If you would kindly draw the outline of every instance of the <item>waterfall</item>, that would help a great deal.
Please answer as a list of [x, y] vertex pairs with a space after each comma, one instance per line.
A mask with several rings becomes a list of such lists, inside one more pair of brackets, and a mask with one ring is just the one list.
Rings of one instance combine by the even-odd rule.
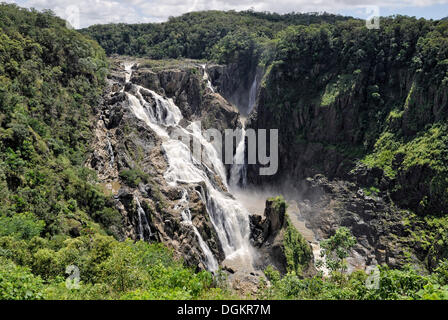
[[183, 209], [181, 214], [183, 219], [183, 223], [187, 225], [192, 228], [197, 238], [201, 249], [204, 254], [205, 258], [204, 264], [209, 271], [217, 271], [219, 267], [218, 263], [214, 256], [209, 247], [203, 239], [195, 225], [192, 222], [191, 212], [188, 207], [189, 202], [188, 201], [188, 192], [183, 188], [183, 194], [182, 198], [179, 203], [174, 210]]
[[125, 73], [125, 83], [128, 83], [130, 81], [132, 73], [132, 68], [134, 65], [134, 63], [132, 62], [126, 62], [124, 63]]
[[153, 235], [148, 222], [145, 212], [141, 206], [140, 202], [137, 197], [136, 200], [138, 219], [139, 226], [138, 229], [140, 241], [145, 239], [144, 235], [146, 230], [149, 239], [152, 235]]
[[210, 80], [210, 78], [206, 69], [206, 64], [201, 65], [202, 68], [204, 73], [203, 80], [205, 80], [207, 83], [207, 89], [208, 87], [211, 91], [211, 92], [215, 93], [215, 91]]
[[230, 186], [234, 187], [238, 187], [240, 185], [244, 187], [247, 182], [247, 167], [245, 163], [245, 137], [246, 133], [245, 126], [245, 121], [241, 120], [242, 127], [241, 132], [241, 138], [237, 146], [236, 151], [231, 169], [230, 176]]
[[[247, 165], [245, 162], [245, 155], [246, 147], [245, 143], [246, 129], [246, 119], [242, 119], [240, 120], [242, 127], [242, 133], [241, 138], [238, 144], [234, 158], [233, 164], [231, 168], [230, 179], [230, 185], [233, 187], [243, 186], [242, 187], [246, 186], [247, 182]], [[258, 84], [257, 81], [257, 76], [256, 74], [249, 92], [249, 96], [247, 110], [247, 114], [250, 114], [254, 107], [256, 103], [257, 89]]]
[[[203, 185], [200, 195], [206, 206], [212, 224], [217, 233], [224, 252], [227, 259], [240, 258], [250, 267], [252, 263], [251, 247], [249, 239], [250, 230], [249, 223], [249, 212], [230, 195], [225, 192], [216, 181], [216, 177], [220, 178], [224, 186], [227, 186], [226, 176], [223, 164], [212, 144], [205, 139], [198, 125], [192, 122], [187, 128], [180, 127], [179, 123], [183, 117], [178, 107], [173, 103], [172, 99], [167, 99], [148, 89], [135, 85], [136, 93], [126, 92], [130, 108], [137, 118], [145, 122], [162, 140], [162, 147], [168, 162], [168, 168], [163, 177], [169, 185], [176, 186], [180, 184], [199, 184]], [[188, 146], [179, 140], [170, 137], [168, 128], [179, 130], [200, 143], [203, 159], [196, 159]], [[202, 250], [206, 258], [206, 264], [210, 271], [214, 269], [216, 260], [198, 232], [195, 232]], [[155, 109], [144, 99], [141, 92], [151, 95], [156, 101]], [[183, 220], [187, 223], [191, 222], [188, 210], [183, 209]]]
[[145, 122], [159, 137], [168, 138], [169, 136], [165, 130], [160, 126], [154, 122], [153, 117], [151, 112], [149, 108], [144, 108], [140, 100], [135, 96], [127, 92], [126, 94], [130, 103], [130, 107], [136, 117], [141, 120]]
[[226, 180], [226, 171], [224, 165], [221, 161], [216, 161], [219, 157], [218, 153], [211, 143], [208, 142], [202, 135], [201, 129], [196, 122], [193, 122], [186, 128], [191, 130], [194, 137], [198, 139], [201, 144], [203, 148], [202, 161], [205, 163], [203, 164], [213, 168], [214, 172], [218, 173], [219, 176], [224, 185], [227, 187]]
[[249, 99], [247, 113], [249, 115], [255, 106], [256, 102], [257, 92], [258, 83], [257, 82], [257, 74], [256, 74], [251, 87], [249, 94]]
[[[234, 198], [224, 194], [213, 181], [212, 172], [203, 164], [198, 162], [192, 155], [191, 151], [185, 144], [178, 140], [171, 139], [164, 142], [162, 146], [168, 159], [169, 168], [165, 174], [165, 180], [171, 185], [176, 185], [179, 183], [197, 184], [203, 182], [205, 186], [202, 191], [201, 197], [205, 204], [212, 223], [217, 233], [227, 259], [237, 256], [244, 256], [250, 259], [249, 228], [248, 213], [246, 209], [239, 204]], [[221, 159], [217, 158], [211, 158], [217, 154], [202, 155], [206, 157], [211, 157], [208, 162], [222, 164]], [[226, 183], [225, 176], [222, 176], [223, 182]], [[213, 148], [210, 144], [209, 148]]]
[[110, 168], [113, 168], [114, 162], [115, 162], [114, 153], [109, 137], [107, 137], [107, 149], [110, 159], [109, 164]]

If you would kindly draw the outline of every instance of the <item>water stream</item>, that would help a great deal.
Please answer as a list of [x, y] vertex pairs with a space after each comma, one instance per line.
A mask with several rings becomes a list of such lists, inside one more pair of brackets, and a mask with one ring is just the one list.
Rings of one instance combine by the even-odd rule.
[[211, 91], [211, 92], [215, 93], [215, 89], [213, 87], [212, 83], [211, 83], [209, 75], [206, 69], [206, 64], [202, 64], [201, 66], [203, 70], [204, 73], [203, 78], [207, 83], [207, 89], [208, 87]]
[[140, 240], [144, 240], [145, 238], [144, 236], [146, 231], [147, 234], [149, 238], [153, 235], [148, 222], [145, 211], [144, 210], [141, 206], [140, 202], [136, 196], [136, 201], [138, 217], [139, 228], [138, 229], [138, 233]]
[[[246, 118], [242, 117], [241, 116], [240, 121], [242, 129], [241, 130], [241, 137], [238, 143], [235, 154], [233, 164], [231, 168], [230, 179], [230, 185], [233, 189], [240, 188], [238, 187], [244, 188], [247, 184], [247, 164], [245, 161], [246, 145], [245, 141], [246, 133]], [[256, 102], [257, 90], [257, 75], [255, 75], [249, 94], [248, 104], [246, 109], [248, 115], [252, 111], [255, 106]]]
[[188, 207], [189, 203], [188, 198], [188, 193], [184, 188], [182, 198], [179, 203], [174, 209], [181, 209], [182, 213], [183, 223], [184, 223], [192, 228], [198, 240], [200, 247], [204, 254], [205, 258], [204, 263], [208, 270], [213, 272], [218, 270], [219, 265], [216, 259], [208, 246], [203, 239], [195, 225], [193, 223], [190, 209]]
[[245, 162], [245, 151], [246, 147], [245, 140], [246, 133], [245, 124], [245, 119], [240, 119], [242, 127], [241, 132], [241, 137], [236, 149], [236, 151], [230, 173], [230, 182], [229, 180], [230, 185], [233, 189], [240, 187], [244, 188], [247, 183], [247, 166]]
[[[172, 100], [165, 98], [150, 90], [137, 85], [133, 85], [133, 90], [126, 92], [131, 109], [137, 118], [145, 122], [162, 140], [162, 147], [168, 162], [168, 168], [164, 175], [166, 182], [173, 186], [181, 186], [185, 184], [203, 184], [200, 195], [206, 206], [209, 217], [221, 243], [226, 259], [240, 259], [250, 268], [252, 264], [252, 250], [249, 240], [250, 229], [249, 224], [249, 212], [225, 190], [227, 185], [224, 166], [212, 144], [203, 135], [197, 123], [191, 123], [185, 129], [178, 124], [182, 119], [182, 113]], [[204, 263], [210, 271], [216, 270], [217, 263], [206, 243], [196, 229], [195, 233], [205, 257]], [[174, 130], [201, 144], [201, 160], [194, 157], [190, 147], [175, 137], [170, 137]], [[187, 197], [182, 201], [182, 214], [184, 222], [193, 225], [189, 213]], [[155, 107], [150, 105], [144, 98], [141, 92], [151, 95], [156, 102]], [[131, 70], [132, 65], [126, 67]], [[223, 183], [219, 183], [218, 178]]]
[[110, 168], [113, 168], [115, 160], [114, 152], [110, 141], [109, 137], [107, 137], [107, 151], [109, 155], [109, 164]]
[[252, 111], [255, 106], [256, 102], [257, 93], [258, 83], [257, 78], [257, 74], [256, 74], [251, 87], [249, 94], [249, 99], [247, 112], [248, 116]]

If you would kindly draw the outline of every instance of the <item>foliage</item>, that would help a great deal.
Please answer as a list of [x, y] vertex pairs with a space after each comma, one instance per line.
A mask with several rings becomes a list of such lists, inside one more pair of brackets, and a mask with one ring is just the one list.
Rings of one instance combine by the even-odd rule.
[[26, 239], [45, 234], [73, 233], [78, 234], [93, 229], [100, 231], [100, 227], [94, 219], [107, 229], [118, 223], [114, 217], [119, 216], [112, 201], [105, 196], [97, 185], [94, 173], [83, 166], [88, 148], [91, 131], [89, 124], [103, 87], [107, 64], [104, 52], [97, 44], [73, 30], [67, 29], [64, 21], [49, 11], [41, 12], [34, 10], [21, 9], [14, 5], [0, 4], [0, 62], [0, 193], [1, 197], [0, 216], [1, 226], [0, 235], [11, 235]]
[[33, 275], [28, 268], [18, 266], [11, 262], [1, 257], [0, 258], [0, 300], [30, 300], [41, 299], [42, 295], [41, 291], [43, 287], [42, 279]]
[[[317, 277], [302, 279], [302, 273], [310, 257], [309, 246], [289, 222], [285, 234], [285, 249], [289, 271], [284, 277], [270, 267], [265, 271], [272, 285], [260, 291], [260, 298], [283, 299], [447, 299], [447, 292], [448, 224], [446, 219], [448, 195], [447, 147], [448, 23], [398, 16], [382, 19], [381, 29], [374, 32], [365, 28], [364, 21], [326, 14], [291, 14], [283, 15], [253, 12], [202, 12], [190, 13], [161, 24], [117, 25], [93, 26], [80, 32], [67, 29], [64, 22], [51, 12], [22, 9], [10, 4], [0, 4], [0, 299], [220, 299], [233, 297], [209, 272], [195, 272], [173, 257], [172, 253], [160, 244], [121, 242], [105, 234], [114, 234], [121, 225], [121, 217], [110, 198], [100, 190], [94, 172], [83, 167], [89, 147], [91, 129], [89, 125], [103, 87], [107, 64], [105, 52], [145, 56], [153, 59], [170, 58], [212, 59], [220, 63], [236, 63], [248, 76], [258, 64], [266, 68], [263, 83], [263, 102], [269, 123], [257, 123], [263, 128], [280, 128], [280, 150], [288, 150], [293, 157], [297, 146], [318, 141], [331, 152], [337, 151], [354, 162], [359, 158], [370, 167], [382, 168], [389, 183], [386, 187], [368, 186], [367, 192], [378, 193], [385, 187], [395, 202], [418, 213], [410, 223], [411, 240], [424, 256], [431, 275], [421, 275], [410, 267], [399, 271], [380, 266], [381, 279], [379, 289], [366, 289], [365, 282], [367, 276], [362, 270], [346, 276], [344, 260], [355, 241], [343, 228], [322, 244], [327, 266], [334, 271], [329, 278]], [[130, 187], [149, 182], [149, 177], [137, 169], [120, 171], [120, 176]], [[81, 289], [67, 289], [65, 269], [70, 265], [77, 265], [81, 272]], [[276, 209], [283, 210], [287, 207], [283, 199], [274, 199]], [[98, 41], [104, 49], [85, 35]]]
[[272, 202], [272, 207], [275, 211], [276, 212], [286, 212], [287, 206], [287, 204], [283, 196], [276, 196], [278, 197], [273, 197], [268, 199], [268, 201]]
[[345, 260], [349, 255], [352, 247], [356, 244], [356, 240], [351, 234], [350, 230], [345, 227], [341, 227], [336, 230], [335, 234], [328, 239], [321, 241], [320, 245], [322, 250], [321, 251], [321, 258], [324, 258], [323, 262], [326, 267], [333, 272], [342, 272], [346, 271], [347, 267]]
[[[93, 26], [82, 31], [98, 41], [109, 53], [140, 55], [155, 58], [191, 58], [210, 59], [220, 63], [236, 63], [243, 76], [253, 75], [256, 65], [262, 65], [266, 72], [263, 81], [263, 102], [266, 123], [257, 123], [262, 128], [279, 128], [280, 150], [288, 150], [294, 158], [309, 143], [318, 143], [333, 147], [327, 151], [332, 160], [335, 151], [344, 158], [344, 164], [352, 164], [360, 159], [369, 166], [382, 169], [386, 177], [392, 180], [388, 191], [398, 205], [423, 215], [446, 214], [448, 195], [448, 174], [446, 170], [446, 109], [448, 77], [448, 23], [445, 19], [436, 21], [396, 15], [382, 19], [381, 28], [373, 33], [365, 27], [364, 21], [351, 18], [322, 14], [290, 14], [282, 15], [249, 11], [241, 12], [225, 12], [210, 11], [189, 13], [161, 24], [117, 25]], [[282, 157], [280, 167], [288, 168], [290, 157]], [[332, 168], [321, 161], [311, 163], [317, 168]], [[420, 175], [409, 183], [408, 176]], [[291, 140], [300, 142], [291, 145]]]
[[326, 240], [322, 241], [321, 245], [326, 259], [326, 265], [332, 272], [331, 276], [325, 277], [320, 274], [310, 278], [303, 278], [293, 270], [289, 270], [287, 274], [283, 276], [270, 266], [265, 269], [265, 274], [270, 283], [270, 287], [266, 285], [260, 292], [259, 298], [266, 299], [294, 299], [353, 300], [415, 300], [428, 299], [435, 300], [446, 299], [448, 294], [447, 275], [447, 260], [442, 260], [431, 275], [423, 275], [417, 272], [413, 266], [409, 265], [400, 270], [396, 269], [391, 269], [385, 265], [378, 266], [379, 274], [377, 286], [367, 286], [370, 275], [361, 270], [355, 271], [349, 274], [344, 274], [344, 259], [348, 254], [348, 250], [356, 243], [347, 228], [339, 228], [333, 236]]
[[[196, 299], [202, 296], [219, 298], [228, 297], [227, 291], [218, 287], [211, 273], [205, 272], [197, 273], [174, 258], [172, 253], [160, 244], [119, 242], [105, 233], [116, 235], [115, 231], [122, 227], [121, 216], [115, 208], [113, 200], [103, 194], [93, 171], [86, 169], [84, 163], [89, 147], [91, 132], [89, 124], [96, 111], [95, 107], [102, 92], [107, 64], [104, 52], [97, 44], [74, 30], [67, 29], [63, 20], [56, 17], [52, 12], [21, 9], [14, 5], [0, 4], [0, 181], [0, 299], [116, 299], [120, 298], [163, 299], [173, 298]], [[119, 174], [128, 184], [135, 186], [141, 182], [148, 183], [149, 177], [138, 170], [125, 170]], [[68, 289], [65, 284], [67, 265], [80, 268], [80, 289]]]
[[137, 187], [139, 183], [143, 182], [144, 183], [148, 183], [149, 179], [149, 178], [148, 174], [146, 174], [139, 169], [125, 169], [121, 171], [120, 171], [119, 175], [122, 180], [131, 187]]
[[[111, 237], [96, 234], [92, 236], [82, 236], [75, 239], [68, 238], [47, 240], [40, 238], [34, 238], [30, 241], [26, 242], [8, 237], [0, 238], [0, 259], [4, 262], [0, 271], [0, 287], [11, 288], [5, 291], [4, 299], [15, 298], [9, 293], [24, 290], [17, 298], [72, 299], [196, 299], [203, 297], [226, 298], [232, 297], [226, 289], [218, 287], [212, 274], [204, 271], [197, 273], [192, 269], [184, 266], [182, 262], [174, 258], [172, 252], [161, 244], [150, 244], [143, 242], [134, 243], [130, 241], [120, 242]], [[65, 284], [65, 270], [68, 265], [76, 265], [80, 271], [80, 289], [68, 289]], [[33, 289], [30, 294], [26, 292]], [[19, 268], [18, 264], [24, 265]]]
[[[217, 49], [225, 47], [226, 54], [233, 54], [231, 49], [236, 46], [242, 49], [250, 42], [250, 38], [240, 37], [245, 34], [252, 34], [256, 37], [273, 39], [275, 34], [289, 25], [308, 25], [314, 23], [334, 22], [349, 19], [346, 17], [328, 14], [319, 14], [313, 13], [307, 14], [293, 13], [282, 15], [271, 13], [264, 13], [249, 11], [236, 12], [232, 11], [225, 12], [219, 11], [190, 12], [179, 17], [172, 17], [166, 22], [158, 24], [119, 24], [95, 25], [80, 31], [92, 37], [105, 49], [108, 55], [114, 54], [138, 56], [145, 56], [154, 59], [185, 57], [184, 58], [200, 59], [209, 58], [213, 55], [217, 56]], [[223, 54], [218, 54], [222, 59], [228, 61]], [[243, 40], [240, 45], [237, 40]], [[217, 48], [212, 49], [216, 44]]]
[[312, 251], [309, 244], [303, 237], [295, 228], [290, 221], [288, 216], [287, 225], [285, 230], [283, 243], [287, 262], [287, 268], [289, 272], [294, 272], [298, 275], [301, 275], [304, 270], [308, 267], [312, 260]]
[[419, 275], [416, 271], [409, 267], [402, 270], [394, 270], [384, 266], [380, 266], [379, 286], [372, 288], [366, 287], [366, 282], [368, 275], [363, 271], [357, 271], [347, 275], [341, 275], [342, 278], [324, 278], [317, 276], [310, 278], [301, 279], [294, 273], [289, 273], [282, 277], [275, 271], [268, 269], [264, 272], [270, 280], [271, 286], [262, 291], [259, 298], [266, 299], [303, 299], [326, 300], [422, 300], [430, 299], [435, 300], [446, 299], [448, 292], [448, 286], [438, 283], [435, 277]]
[[[379, 191], [388, 191], [396, 204], [422, 215], [443, 215], [447, 213], [448, 188], [446, 122], [448, 115], [446, 106], [448, 78], [448, 23], [402, 16], [394, 16], [382, 19], [381, 28], [375, 32], [370, 32], [361, 21], [353, 19], [333, 23], [290, 26], [278, 32], [271, 48], [264, 79], [262, 103], [264, 117], [258, 120], [257, 126], [265, 128], [279, 128], [280, 150], [288, 150], [289, 157], [282, 157], [279, 167], [287, 170], [291, 167], [292, 159], [316, 143], [333, 148], [324, 149], [325, 155], [314, 156], [310, 162], [319, 173], [334, 175], [334, 171], [326, 162], [337, 154], [343, 159], [344, 169], [337, 172], [342, 176], [360, 160], [370, 167], [381, 168], [388, 183]], [[346, 149], [361, 151], [347, 154]]]
[[33, 214], [29, 213], [19, 213], [14, 215], [11, 217], [4, 217], [0, 216], [0, 237], [5, 236], [11, 235], [17, 238], [22, 239], [28, 240], [36, 236], [40, 235], [44, 227], [44, 222], [36, 220]]

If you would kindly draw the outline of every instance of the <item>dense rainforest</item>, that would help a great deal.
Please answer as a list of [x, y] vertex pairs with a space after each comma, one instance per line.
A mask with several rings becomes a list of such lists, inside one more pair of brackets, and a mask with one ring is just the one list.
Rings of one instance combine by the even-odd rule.
[[[267, 299], [448, 299], [448, 222], [446, 209], [448, 196], [447, 96], [448, 90], [448, 22], [398, 16], [382, 19], [381, 30], [368, 30], [362, 21], [341, 16], [313, 14], [275, 14], [251, 12], [204, 12], [190, 13], [161, 24], [127, 24], [98, 25], [79, 31], [68, 29], [64, 21], [49, 11], [40, 12], [2, 3], [0, 10], [0, 299], [217, 299], [239, 297], [224, 283], [223, 274], [195, 270], [187, 266], [162, 244], [124, 240], [122, 218], [109, 195], [99, 186], [95, 172], [85, 167], [92, 134], [91, 123], [101, 99], [109, 67], [107, 55], [117, 54], [157, 59], [200, 59], [239, 66], [246, 78], [260, 67], [264, 70], [259, 99], [258, 116], [252, 123], [265, 128], [280, 128], [280, 151], [289, 150], [282, 159], [279, 179], [293, 169], [297, 179], [316, 173], [324, 173], [331, 177], [345, 177], [356, 163], [381, 170], [380, 178], [363, 185], [365, 192], [387, 197], [395, 205], [406, 210], [412, 241], [427, 254], [427, 270], [418, 270], [410, 264], [396, 270], [382, 265], [379, 289], [369, 289], [364, 285], [368, 275], [362, 270], [346, 275], [338, 260], [330, 277], [304, 277], [298, 265], [306, 252], [303, 240], [296, 230], [288, 227], [285, 245], [290, 267], [286, 276], [269, 267], [265, 272], [269, 281], [256, 297]], [[303, 172], [291, 166], [291, 159], [309, 145], [318, 142], [320, 158], [311, 157], [310, 172]], [[354, 241], [347, 230], [341, 229], [322, 246], [330, 252], [348, 250]], [[82, 270], [80, 290], [66, 287], [66, 268], [75, 264]], [[339, 171], [326, 165], [326, 156], [336, 153], [341, 164]], [[285, 207], [283, 198], [275, 198], [278, 210]]]
[[291, 14], [281, 15], [273, 13], [265, 13], [249, 11], [237, 12], [209, 11], [205, 12], [193, 12], [176, 18], [172, 17], [167, 22], [158, 24], [117, 24], [95, 25], [80, 31], [90, 36], [102, 46], [108, 55], [113, 54], [136, 56], [143, 56], [155, 59], [174, 58], [182, 57], [196, 59], [210, 58], [212, 49], [218, 42], [225, 43], [232, 40], [236, 46], [236, 40], [242, 40], [241, 47], [246, 49], [252, 38], [249, 34], [260, 39], [273, 39], [278, 32], [291, 25], [304, 25], [326, 23], [331, 23], [350, 19], [346, 17], [327, 14]]
[[[0, 83], [0, 262], [0, 299], [107, 299], [116, 298], [169, 299], [210, 298], [221, 295], [221, 289], [208, 289], [215, 286], [210, 273], [197, 273], [183, 265], [181, 261], [174, 260], [170, 251], [162, 245], [141, 243], [119, 242], [122, 219], [110, 197], [105, 194], [96, 182], [95, 173], [84, 166], [92, 133], [90, 121], [101, 96], [108, 64], [104, 51], [97, 43], [66, 27], [65, 21], [48, 12], [21, 9], [13, 5], [0, 5]], [[81, 290], [71, 290], [66, 287], [66, 268], [74, 264], [81, 270]]]

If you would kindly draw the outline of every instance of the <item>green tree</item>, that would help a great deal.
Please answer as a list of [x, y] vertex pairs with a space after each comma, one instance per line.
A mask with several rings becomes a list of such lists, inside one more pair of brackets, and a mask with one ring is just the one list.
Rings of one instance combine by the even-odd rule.
[[336, 230], [335, 234], [328, 239], [324, 240], [320, 242], [321, 249], [321, 258], [325, 259], [320, 261], [330, 270], [333, 272], [338, 272], [342, 273], [346, 271], [347, 267], [347, 264], [345, 260], [349, 255], [351, 250], [355, 245], [357, 243], [355, 238], [351, 234], [350, 230], [345, 227], [341, 227]]
[[38, 276], [33, 275], [28, 268], [15, 265], [15, 264], [10, 261], [0, 257], [0, 300], [31, 300], [42, 299], [43, 295], [42, 296], [43, 283], [42, 279]]

